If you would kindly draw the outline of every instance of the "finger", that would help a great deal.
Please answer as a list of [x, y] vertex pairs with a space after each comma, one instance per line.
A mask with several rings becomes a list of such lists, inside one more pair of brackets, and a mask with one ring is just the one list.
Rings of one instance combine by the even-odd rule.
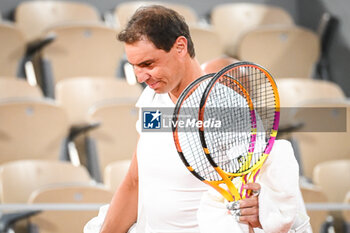
[[251, 216], [240, 216], [239, 218], [239, 222], [245, 223], [250, 225], [254, 228], [259, 227], [261, 228], [261, 225], [258, 217], [254, 215], [249, 215]]
[[252, 196], [252, 197], [244, 199], [239, 201], [239, 207], [242, 208], [249, 208], [254, 206], [258, 206], [258, 197], [256, 196]]
[[258, 216], [259, 214], [259, 209], [257, 207], [254, 207], [250, 208], [241, 208], [240, 211], [240, 216], [249, 216], [253, 215]]
[[243, 208], [231, 210], [229, 210], [231, 214], [231, 215], [242, 216], [249, 216], [254, 215], [258, 216], [259, 214], [259, 209], [256, 207], [252, 207], [250, 208]]
[[256, 217], [258, 216], [250, 215], [248, 216], [239, 216], [239, 222], [250, 224], [256, 222], [258, 218]]
[[244, 184], [243, 187], [245, 189], [251, 190], [253, 191], [257, 191], [261, 189], [261, 185], [258, 183], [246, 183], [248, 184]]
[[247, 190], [248, 190], [247, 193], [247, 197], [256, 196], [258, 196], [260, 194], [260, 190], [261, 188], [260, 184], [256, 183], [248, 183], [244, 185], [243, 184], [243, 188]]
[[258, 217], [255, 215], [248, 215], [246, 216], [239, 216], [239, 221], [242, 222], [249, 223], [253, 223], [258, 220]]

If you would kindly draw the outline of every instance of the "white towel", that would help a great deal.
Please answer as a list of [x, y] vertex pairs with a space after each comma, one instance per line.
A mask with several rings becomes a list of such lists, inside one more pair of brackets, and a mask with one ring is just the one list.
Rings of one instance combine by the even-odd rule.
[[109, 207], [109, 203], [105, 205], [101, 206], [99, 210], [98, 216], [95, 217], [90, 220], [89, 221], [84, 227], [83, 233], [99, 233], [105, 218], [107, 212]]
[[[287, 233], [291, 228], [295, 221], [295, 225], [302, 224], [308, 221], [307, 215], [302, 210], [298, 210], [298, 203], [301, 202], [299, 192], [299, 171], [297, 162], [295, 158], [291, 144], [287, 141], [283, 140], [277, 140], [269, 156], [261, 169], [260, 173], [256, 182], [261, 185], [261, 189], [259, 197], [259, 219], [263, 229], [254, 228], [254, 232], [281, 233]], [[219, 194], [215, 194], [210, 190], [203, 195], [198, 213], [198, 219], [200, 227], [202, 233], [218, 232], [233, 233], [249, 232], [247, 225], [235, 222], [235, 218], [228, 214], [222, 198]], [[300, 223], [300, 218], [297, 219], [297, 215], [302, 215], [304, 221]]]
[[201, 233], [227, 233], [231, 232], [236, 233], [244, 233], [249, 232], [248, 225], [237, 222], [235, 218], [230, 214], [226, 208], [224, 201], [220, 194], [213, 190], [209, 190], [209, 191], [203, 194], [198, 212], [197, 213], [198, 222]]
[[[99, 233], [100, 231], [105, 218], [109, 207], [109, 203], [105, 205], [101, 206], [99, 210], [98, 216], [95, 217], [90, 220], [89, 221], [84, 227], [83, 233]], [[135, 229], [136, 224], [135, 224], [131, 226], [127, 233], [135, 233], [136, 231], [136, 227]]]

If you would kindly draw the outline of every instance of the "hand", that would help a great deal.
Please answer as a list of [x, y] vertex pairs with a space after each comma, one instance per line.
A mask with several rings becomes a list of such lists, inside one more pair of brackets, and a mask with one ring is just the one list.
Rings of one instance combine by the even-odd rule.
[[248, 224], [254, 228], [259, 227], [257, 228], [262, 228], [262, 227], [259, 220], [259, 205], [258, 194], [261, 188], [260, 184], [256, 183], [250, 183], [243, 185], [244, 190], [245, 189], [254, 191], [255, 195], [254, 194], [250, 197], [239, 201], [240, 210], [240, 214], [239, 221], [243, 222]]

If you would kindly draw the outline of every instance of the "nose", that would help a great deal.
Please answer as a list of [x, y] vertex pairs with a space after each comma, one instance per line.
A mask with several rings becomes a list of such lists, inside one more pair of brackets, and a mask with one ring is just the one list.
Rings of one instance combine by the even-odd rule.
[[141, 75], [136, 75], [137, 79], [137, 80], [139, 83], [143, 83], [147, 81], [150, 77], [148, 74], [143, 74]]
[[134, 72], [138, 82], [141, 83], [145, 82], [146, 81], [150, 78], [150, 75], [146, 72], [144, 72], [144, 69], [138, 67], [134, 67]]

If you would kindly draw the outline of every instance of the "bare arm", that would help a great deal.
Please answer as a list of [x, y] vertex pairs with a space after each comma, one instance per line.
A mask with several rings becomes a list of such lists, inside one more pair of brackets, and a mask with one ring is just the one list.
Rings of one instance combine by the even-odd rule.
[[104, 222], [101, 229], [100, 233], [126, 233], [133, 223], [135, 223], [137, 219], [138, 193], [138, 178], [137, 157], [135, 152], [133, 156], [131, 164], [127, 174], [120, 186], [118, 188], [113, 197], [108, 211]]

